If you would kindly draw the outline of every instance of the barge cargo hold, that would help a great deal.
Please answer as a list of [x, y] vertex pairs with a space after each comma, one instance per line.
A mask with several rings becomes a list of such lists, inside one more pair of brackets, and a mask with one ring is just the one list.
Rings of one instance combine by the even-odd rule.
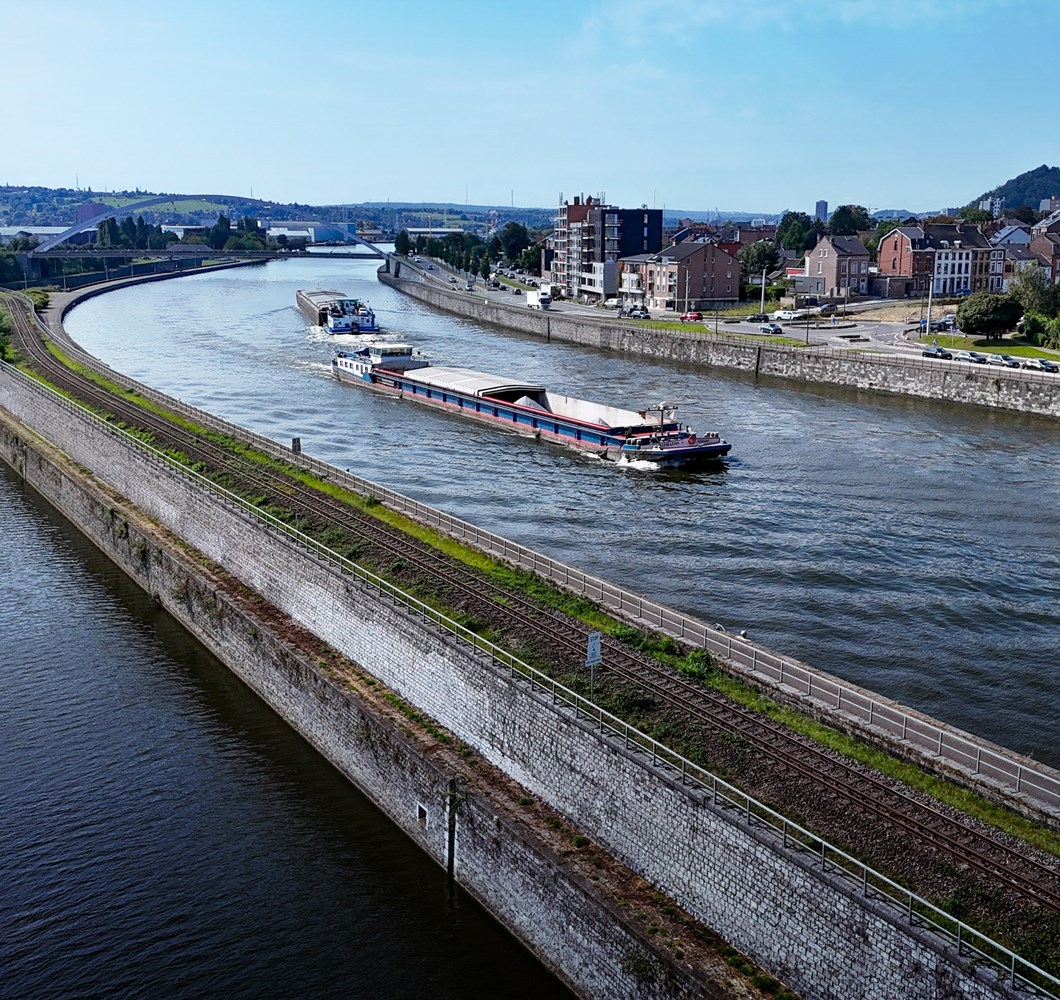
[[732, 447], [716, 433], [698, 434], [676, 421], [676, 407], [665, 402], [638, 412], [550, 392], [544, 386], [462, 368], [432, 366], [408, 344], [379, 343], [355, 352], [341, 352], [332, 360], [332, 373], [336, 378], [446, 410], [618, 462], [649, 462], [666, 468], [721, 461]]
[[367, 303], [355, 298], [351, 298], [341, 292], [328, 290], [298, 290], [295, 297], [298, 308], [312, 325], [320, 327], [330, 334], [354, 334], [379, 332], [375, 315]]

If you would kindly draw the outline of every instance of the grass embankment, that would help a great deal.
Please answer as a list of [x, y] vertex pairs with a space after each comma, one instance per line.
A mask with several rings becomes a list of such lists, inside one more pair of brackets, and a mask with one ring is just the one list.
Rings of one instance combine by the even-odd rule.
[[999, 340], [971, 337], [958, 334], [939, 333], [920, 338], [919, 342], [925, 346], [937, 342], [939, 346], [951, 350], [973, 350], [985, 353], [1007, 354], [1013, 357], [1059, 359], [1060, 351], [1050, 350], [1028, 342], [1021, 337], [1007, 336]]

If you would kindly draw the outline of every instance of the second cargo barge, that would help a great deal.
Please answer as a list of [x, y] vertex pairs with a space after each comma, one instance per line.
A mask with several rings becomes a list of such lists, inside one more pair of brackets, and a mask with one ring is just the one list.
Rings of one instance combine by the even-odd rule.
[[341, 292], [330, 290], [298, 290], [295, 297], [298, 308], [311, 324], [319, 327], [329, 334], [350, 334], [371, 333], [379, 331], [374, 312], [367, 303], [355, 298], [351, 298]]

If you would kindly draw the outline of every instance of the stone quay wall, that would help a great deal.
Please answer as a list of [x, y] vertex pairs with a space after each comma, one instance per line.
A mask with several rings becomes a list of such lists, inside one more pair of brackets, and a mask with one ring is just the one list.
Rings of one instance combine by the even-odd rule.
[[[168, 462], [126, 435], [53, 394], [34, 388], [6, 366], [0, 369], [0, 405], [172, 534], [178, 536], [447, 729], [700, 920], [806, 997], [890, 1000], [895, 997], [978, 998], [1015, 996], [1004, 981], [869, 892], [862, 890], [779, 836], [718, 798], [675, 774], [589, 718], [558, 705], [555, 688], [534, 684], [425, 618], [419, 620], [383, 590], [321, 558], [319, 554]], [[597, 928], [601, 913], [565, 912], [572, 900], [557, 889], [546, 865], [518, 867], [527, 854], [492, 843], [488, 806], [473, 826], [447, 811], [451, 787], [445, 775], [404, 778], [391, 790], [391, 764], [371, 764], [377, 750], [359, 734], [359, 715], [318, 677], [273, 669], [252, 645], [241, 655], [237, 644], [225, 659], [263, 698], [345, 770], [351, 757], [384, 769], [377, 779], [360, 778], [391, 816], [534, 949], [569, 975], [585, 976], [578, 988], [585, 996], [652, 996], [629, 961], [631, 930]], [[29, 479], [36, 461], [24, 440], [9, 432], [4, 441], [4, 458]], [[59, 505], [98, 536], [111, 514]], [[187, 590], [165, 584], [151, 591], [178, 610]], [[62, 493], [42, 474], [34, 476], [50, 494]], [[209, 636], [193, 616], [196, 634]], [[149, 550], [133, 545], [133, 559]]]
[[[504, 794], [505, 781], [477, 781], [457, 751], [417, 737], [397, 711], [337, 682], [244, 604], [235, 600], [209, 569], [164, 531], [5, 412], [0, 403], [0, 458], [75, 524], [92, 541], [378, 806], [402, 831], [451, 875], [580, 997], [651, 1000], [692, 1000], [699, 997], [732, 998], [716, 974], [678, 962], [605, 894], [521, 820], [518, 797]], [[411, 649], [394, 655], [416, 656]], [[252, 538], [252, 525], [241, 529]], [[402, 636], [389, 636], [400, 647]], [[141, 473], [149, 485], [151, 471]]]
[[[684, 330], [664, 330], [633, 323], [619, 323], [560, 312], [541, 311], [490, 301], [474, 293], [442, 287], [424, 280], [413, 268], [401, 267], [398, 276], [381, 268], [378, 280], [433, 307], [484, 323], [535, 336], [606, 350], [683, 363], [729, 368], [764, 376], [914, 396], [935, 400], [1012, 410], [1049, 417], [1060, 417], [1060, 379], [1044, 374], [972, 365], [952, 366], [917, 357], [901, 357], [817, 346], [799, 347], [744, 341], [714, 335], [691, 324]], [[387, 262], [392, 269], [398, 265], [392, 256]]]

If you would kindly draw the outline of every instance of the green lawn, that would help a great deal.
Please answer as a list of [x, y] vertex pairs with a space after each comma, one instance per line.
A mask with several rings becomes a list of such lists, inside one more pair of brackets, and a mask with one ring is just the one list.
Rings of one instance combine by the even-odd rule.
[[1048, 350], [1032, 344], [1021, 338], [997, 340], [965, 336], [960, 334], [941, 333], [934, 337], [921, 339], [920, 344], [927, 346], [937, 340], [939, 346], [954, 350], [973, 350], [985, 353], [1007, 354], [1015, 357], [1030, 358], [1041, 357], [1053, 359], [1060, 357], [1060, 352]]

